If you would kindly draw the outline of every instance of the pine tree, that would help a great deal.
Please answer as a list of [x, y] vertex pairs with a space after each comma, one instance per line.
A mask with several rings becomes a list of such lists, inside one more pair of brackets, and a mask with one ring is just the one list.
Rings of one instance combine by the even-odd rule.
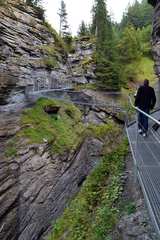
[[104, 88], [110, 90], [115, 90], [119, 89], [119, 76], [118, 65], [115, 58], [114, 43], [112, 27], [111, 21], [106, 8], [106, 4], [105, 0], [96, 0], [95, 3], [95, 17], [94, 21], [95, 25], [96, 45], [96, 68], [97, 84], [100, 88]]
[[79, 28], [78, 35], [80, 36], [84, 36], [89, 35], [89, 30], [87, 26], [84, 21], [82, 21]]
[[43, 1], [44, 0], [26, 0], [26, 4], [31, 6], [34, 7], [37, 13], [39, 18], [43, 21], [45, 21], [44, 11], [45, 13], [45, 11], [42, 5]]
[[42, 0], [26, 0], [26, 3], [29, 5], [35, 5], [36, 6], [42, 2]]
[[67, 18], [68, 15], [66, 9], [66, 5], [64, 1], [62, 0], [61, 3], [61, 8], [59, 9], [59, 13], [58, 13], [60, 17], [60, 34], [63, 38], [67, 37], [71, 35], [69, 30], [69, 26]]
[[131, 25], [130, 25], [125, 28], [120, 41], [119, 46], [119, 54], [122, 62], [125, 63], [129, 63], [133, 61], [135, 61], [140, 58], [142, 53], [141, 48], [141, 42], [140, 35], [139, 31], [138, 31]]
[[129, 24], [133, 25], [136, 28], [142, 28], [152, 23], [153, 10], [152, 6], [149, 5], [147, 1], [148, 0], [142, 0], [141, 4], [140, 2], [136, 0], [131, 6], [130, 4], [126, 12], [123, 17], [121, 24], [121, 27], [124, 28]]
[[92, 19], [91, 30], [91, 34], [94, 35], [96, 34], [96, 10], [95, 6], [93, 6], [91, 11], [92, 15]]

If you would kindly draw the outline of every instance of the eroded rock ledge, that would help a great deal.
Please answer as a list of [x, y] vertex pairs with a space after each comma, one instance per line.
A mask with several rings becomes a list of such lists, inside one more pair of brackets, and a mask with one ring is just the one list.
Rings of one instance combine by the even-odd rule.
[[153, 51], [153, 55], [155, 62], [155, 71], [158, 78], [160, 78], [160, 20], [159, 22], [160, 14], [160, 2], [155, 0], [156, 1], [150, 1], [152, 0], [148, 1], [149, 3], [153, 5], [154, 9], [153, 27], [152, 37]]
[[[108, 127], [97, 129], [95, 135], [90, 135], [88, 131], [84, 138], [82, 133], [79, 137], [81, 139], [77, 144], [76, 148], [71, 148], [60, 153], [51, 150], [51, 144], [54, 146], [52, 139], [42, 138], [40, 143], [31, 143], [28, 138], [24, 137], [23, 131], [28, 128], [30, 135], [35, 126], [39, 125], [39, 132], [43, 131], [44, 124], [40, 126], [40, 119], [35, 118], [34, 114], [31, 119], [32, 120], [27, 123], [25, 118], [23, 125], [19, 115], [4, 115], [0, 117], [1, 127], [0, 131], [2, 140], [0, 146], [0, 203], [1, 207], [0, 216], [0, 239], [7, 240], [37, 240], [42, 238], [50, 228], [52, 222], [56, 220], [62, 213], [68, 202], [79, 190], [86, 177], [97, 163], [101, 157], [104, 146], [111, 151], [115, 145], [113, 138], [114, 133], [110, 131], [104, 137], [104, 132]], [[67, 111], [61, 110], [60, 119], [68, 117], [62, 114], [67, 113], [70, 119], [75, 126], [79, 126], [77, 121], [80, 121], [79, 116], [73, 120], [75, 111], [79, 114], [80, 112], [72, 105]], [[51, 116], [44, 112], [43, 121], [49, 120]], [[119, 133], [115, 128], [115, 138], [118, 142]], [[55, 122], [60, 121], [59, 116]], [[32, 113], [28, 112], [27, 118]], [[93, 134], [93, 126], [90, 130]], [[102, 133], [103, 137], [100, 137]]]

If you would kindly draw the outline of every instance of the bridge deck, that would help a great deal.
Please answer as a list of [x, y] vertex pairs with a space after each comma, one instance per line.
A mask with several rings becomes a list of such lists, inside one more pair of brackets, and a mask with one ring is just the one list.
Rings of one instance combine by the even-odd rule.
[[[127, 129], [127, 132], [136, 168], [136, 172], [147, 203], [150, 214], [151, 217], [158, 234], [160, 237], [160, 128], [156, 131], [151, 128], [155, 124], [150, 121], [149, 124], [149, 135], [145, 138], [141, 135], [137, 135], [137, 124], [135, 123], [131, 124]], [[158, 121], [160, 118], [160, 111], [158, 111], [152, 114]]]

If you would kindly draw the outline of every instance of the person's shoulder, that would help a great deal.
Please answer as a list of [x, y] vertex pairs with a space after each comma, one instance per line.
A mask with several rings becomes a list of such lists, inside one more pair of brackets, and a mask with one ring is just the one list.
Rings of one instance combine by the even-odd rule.
[[154, 88], [150, 86], [149, 85], [149, 89], [152, 91], [154, 91]]
[[140, 85], [138, 89], [138, 91], [140, 91], [144, 89], [144, 86], [142, 85]]

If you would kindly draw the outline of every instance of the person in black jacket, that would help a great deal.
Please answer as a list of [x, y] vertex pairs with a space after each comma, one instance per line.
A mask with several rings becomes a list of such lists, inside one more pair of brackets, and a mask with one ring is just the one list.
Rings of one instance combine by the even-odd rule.
[[[135, 106], [142, 110], [143, 111], [149, 114], [150, 110], [152, 110], [154, 107], [156, 103], [156, 97], [155, 92], [153, 88], [149, 86], [149, 80], [145, 79], [143, 85], [139, 87], [138, 91], [135, 98]], [[138, 120], [138, 126], [139, 130], [138, 130], [141, 135], [142, 133], [144, 137], [145, 136], [147, 135], [148, 127], [148, 117], [141, 113], [139, 113]]]

